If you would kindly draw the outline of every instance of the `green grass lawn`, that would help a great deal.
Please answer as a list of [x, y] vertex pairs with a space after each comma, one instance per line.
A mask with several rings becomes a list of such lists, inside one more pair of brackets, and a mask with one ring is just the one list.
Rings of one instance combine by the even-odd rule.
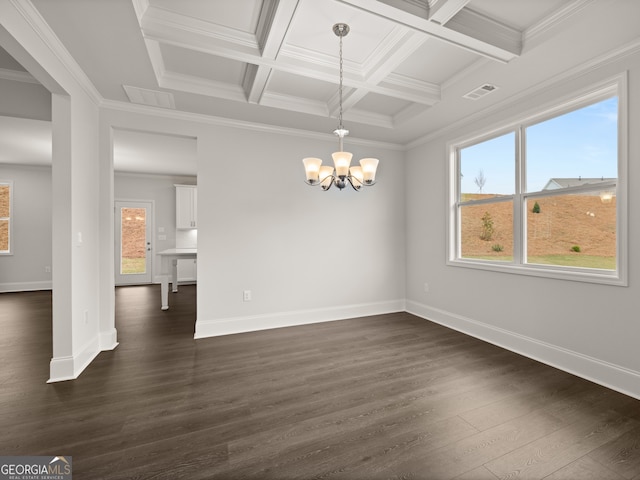
[[[533, 264], [555, 265], [575, 267], [614, 270], [616, 269], [616, 261], [615, 257], [610, 257], [592, 256], [575, 253], [573, 254], [562, 254], [539, 256], [532, 256], [528, 257], [528, 263]], [[464, 258], [498, 261], [513, 262], [513, 256], [468, 256]]]
[[142, 274], [146, 272], [145, 258], [122, 258], [121, 270], [121, 274]]
[[616, 257], [606, 257], [576, 254], [559, 254], [557, 255], [535, 256], [528, 258], [528, 263], [569, 266], [587, 268], [615, 270], [616, 268]]

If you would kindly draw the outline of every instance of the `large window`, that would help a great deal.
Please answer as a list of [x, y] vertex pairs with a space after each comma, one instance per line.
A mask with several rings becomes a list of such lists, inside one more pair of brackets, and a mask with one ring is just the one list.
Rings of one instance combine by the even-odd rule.
[[0, 181], [0, 254], [11, 254], [11, 223], [12, 201], [12, 182]]
[[451, 162], [450, 166], [451, 214], [448, 264], [526, 274], [616, 284], [626, 284], [624, 262], [626, 258], [624, 211], [626, 159], [624, 153], [624, 91], [622, 79], [615, 83], [498, 130], [450, 144]]

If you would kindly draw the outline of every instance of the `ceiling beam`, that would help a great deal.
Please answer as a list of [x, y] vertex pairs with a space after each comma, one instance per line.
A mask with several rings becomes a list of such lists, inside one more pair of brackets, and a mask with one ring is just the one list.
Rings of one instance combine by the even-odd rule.
[[499, 46], [513, 53], [519, 54], [522, 49], [522, 32], [507, 26], [484, 15], [469, 9], [464, 9], [448, 22], [445, 27], [474, 39], [493, 45]]
[[[263, 59], [276, 60], [282, 46], [298, 4], [298, 0], [266, 0], [261, 10], [256, 32], [256, 36], [261, 53]], [[263, 64], [258, 65], [250, 64], [246, 70], [243, 86], [249, 103], [260, 103], [268, 84], [273, 69]]]
[[446, 23], [466, 6], [470, 0], [431, 0], [429, 3], [429, 7], [428, 16], [429, 20], [438, 24], [443, 25]]
[[[455, 24], [455, 28], [442, 25], [428, 19], [376, 0], [338, 0], [358, 9], [396, 22], [444, 41], [486, 57], [505, 63], [519, 56], [522, 49], [521, 34], [515, 30], [491, 20], [474, 12], [465, 15]], [[456, 14], [456, 19], [469, 10], [464, 9]], [[490, 33], [492, 28], [499, 28], [499, 34]]]

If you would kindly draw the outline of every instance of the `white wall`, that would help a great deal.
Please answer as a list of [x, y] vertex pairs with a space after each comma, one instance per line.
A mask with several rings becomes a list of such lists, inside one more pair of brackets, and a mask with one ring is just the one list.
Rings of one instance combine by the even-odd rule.
[[[0, 180], [13, 180], [12, 255], [0, 255], [0, 292], [51, 289], [52, 283], [51, 267], [52, 263], [52, 216], [51, 167], [45, 167], [2, 164], [0, 168]], [[45, 267], [49, 267], [48, 273]]]
[[[198, 306], [197, 337], [215, 335], [400, 310], [404, 309], [404, 169], [402, 152], [374, 146], [358, 145], [346, 138], [345, 149], [354, 153], [354, 160], [368, 156], [380, 157], [378, 184], [358, 193], [350, 189], [322, 191], [305, 184], [301, 159], [306, 156], [317, 156], [330, 162], [330, 154], [338, 148], [335, 139], [327, 142], [286, 135], [219, 127], [199, 139], [198, 148]], [[252, 302], [243, 302], [243, 290], [252, 290]]]
[[[640, 244], [640, 226], [638, 189], [633, 187], [640, 184], [640, 171], [637, 160], [640, 156], [640, 137], [635, 133], [640, 125], [640, 55], [616, 57], [596, 68], [591, 68], [523, 100], [504, 107], [499, 111], [411, 149], [407, 156], [406, 173], [407, 220], [407, 302], [408, 310], [425, 317], [533, 357], [640, 398], [640, 358], [638, 351], [640, 324], [637, 320], [640, 292], [637, 280], [640, 269], [640, 256], [636, 247]], [[476, 270], [446, 265], [446, 218], [448, 211], [445, 192], [446, 176], [446, 141], [495, 125], [629, 69], [629, 160], [628, 195], [629, 287], [608, 286]], [[431, 290], [425, 294], [422, 286], [427, 281]]]

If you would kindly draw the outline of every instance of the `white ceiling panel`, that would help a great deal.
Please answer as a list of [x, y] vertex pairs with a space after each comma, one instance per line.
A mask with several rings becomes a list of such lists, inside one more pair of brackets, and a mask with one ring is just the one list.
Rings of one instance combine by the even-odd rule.
[[185, 48], [165, 44], [160, 47], [166, 70], [184, 75], [193, 76], [205, 79], [237, 85], [241, 85], [243, 80], [246, 69], [246, 63]]
[[369, 93], [354, 105], [354, 109], [393, 117], [407, 108], [413, 103], [401, 100], [387, 96], [373, 93]]
[[306, 98], [316, 101], [328, 102], [332, 96], [336, 94], [335, 84], [284, 72], [278, 71], [274, 71], [271, 76], [269, 83], [269, 92], [277, 93], [283, 95], [289, 95], [300, 98]]
[[412, 78], [426, 81], [437, 84], [441, 84], [457, 73], [470, 65], [479, 59], [477, 55], [468, 51], [443, 42], [439, 42], [433, 39], [429, 39], [420, 46], [411, 57], [406, 60], [396, 69], [396, 73]]

